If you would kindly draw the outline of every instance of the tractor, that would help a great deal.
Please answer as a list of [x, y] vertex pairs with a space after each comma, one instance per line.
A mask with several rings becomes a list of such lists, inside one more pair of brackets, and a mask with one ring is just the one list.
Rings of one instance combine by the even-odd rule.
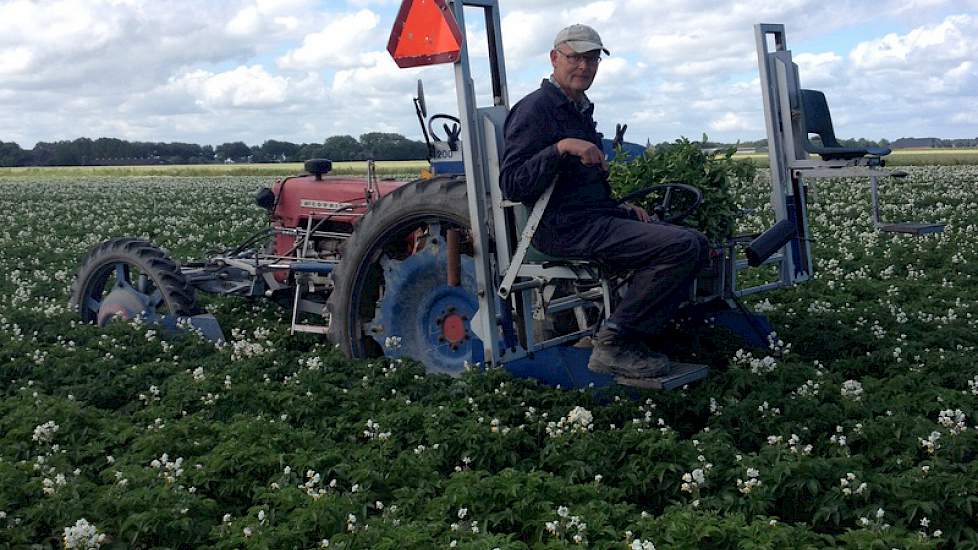
[[[403, 0], [387, 49], [402, 68], [443, 62], [454, 64], [459, 115], [428, 114], [420, 82], [414, 104], [431, 157], [431, 172], [411, 182], [380, 179], [369, 161], [367, 177], [332, 177], [329, 159], [308, 160], [303, 175], [281, 179], [258, 193], [255, 202], [269, 213], [270, 227], [234, 247], [200, 261], [178, 265], [150, 241], [125, 236], [96, 245], [82, 261], [71, 289], [71, 302], [84, 321], [103, 325], [115, 318], [140, 318], [174, 329], [192, 329], [215, 341], [224, 338], [216, 319], [197, 304], [196, 292], [274, 300], [291, 310], [291, 331], [321, 334], [352, 358], [403, 357], [421, 361], [428, 372], [457, 376], [469, 368], [503, 367], [515, 375], [566, 388], [600, 387], [627, 381], [587, 371], [588, 339], [613, 310], [628, 276], [586, 261], [548, 257], [533, 249], [530, 241], [553, 191], [553, 185], [530, 207], [503, 199], [498, 184], [503, 125], [509, 108], [498, 0]], [[765, 318], [744, 308], [740, 297], [803, 283], [811, 278], [813, 269], [806, 206], [808, 180], [818, 177], [866, 176], [872, 184], [874, 220], [880, 230], [924, 234], [941, 231], [943, 224], [880, 223], [876, 191], [879, 179], [904, 175], [885, 168], [886, 150], [843, 148], [836, 142], [824, 94], [801, 88], [782, 25], [758, 24], [755, 29], [771, 169], [771, 200], [777, 223], [761, 234], [731, 237], [715, 245], [711, 262], [695, 281], [685, 309], [706, 312], [715, 325], [726, 327], [751, 346], [766, 346], [771, 327]], [[485, 16], [493, 105], [477, 107], [464, 31], [467, 7]], [[694, 187], [680, 183], [658, 183], [622, 199], [630, 201], [654, 192], [663, 198], [654, 211], [658, 220], [679, 222], [699, 205], [703, 195]], [[707, 366], [681, 363], [666, 377], [628, 382], [645, 388], [672, 389], [706, 377]], [[779, 279], [753, 288], [737, 288], [738, 272], [764, 265], [776, 265]], [[641, 155], [643, 147], [623, 142], [623, 126], [606, 146], [609, 155], [622, 148]]]

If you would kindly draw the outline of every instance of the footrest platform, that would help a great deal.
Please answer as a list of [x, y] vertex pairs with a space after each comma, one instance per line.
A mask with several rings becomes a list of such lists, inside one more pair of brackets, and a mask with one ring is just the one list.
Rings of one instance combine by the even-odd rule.
[[634, 378], [616, 377], [615, 380], [618, 384], [646, 389], [655, 389], [670, 390], [704, 378], [709, 374], [709, 367], [701, 364], [681, 363], [671, 363], [671, 371], [667, 374], [663, 376], [654, 378]]

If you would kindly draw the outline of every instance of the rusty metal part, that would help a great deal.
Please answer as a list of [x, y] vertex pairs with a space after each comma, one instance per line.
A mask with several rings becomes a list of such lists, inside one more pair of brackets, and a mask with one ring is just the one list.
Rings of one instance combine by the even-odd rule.
[[459, 229], [449, 229], [447, 232], [447, 282], [449, 286], [456, 287], [460, 285], [461, 279], [460, 240]]

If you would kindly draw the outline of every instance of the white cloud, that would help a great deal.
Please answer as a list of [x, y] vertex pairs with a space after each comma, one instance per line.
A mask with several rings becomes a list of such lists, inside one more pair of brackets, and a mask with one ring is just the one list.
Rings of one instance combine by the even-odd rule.
[[368, 62], [363, 66], [340, 70], [335, 73], [332, 84], [332, 90], [334, 94], [369, 95], [375, 92], [391, 93], [389, 92], [397, 87], [386, 84], [393, 83], [399, 80], [407, 82], [412, 79], [403, 77], [408, 73], [401, 71], [386, 52], [370, 52], [362, 56]]
[[367, 52], [362, 57], [364, 65], [336, 71], [330, 87], [331, 107], [336, 114], [331, 126], [331, 132], [357, 135], [370, 131], [398, 131], [404, 135], [420, 137], [420, 130], [417, 125], [411, 100], [416, 92], [418, 78], [423, 79], [429, 114], [442, 112], [457, 114], [453, 71], [450, 65], [440, 65], [407, 69], [399, 69], [386, 51]]
[[952, 122], [957, 124], [978, 125], [978, 101], [972, 101], [970, 105], [955, 114], [951, 117]]
[[932, 10], [948, 4], [949, 0], [905, 0], [902, 4], [896, 7], [895, 13], [913, 15], [928, 10]]
[[[16, 1], [0, 5], [0, 50], [17, 47], [19, 63], [5, 63], [5, 78], [0, 87], [27, 90], [45, 90], [62, 89], [77, 94], [139, 93], [158, 85], [180, 67], [200, 63], [210, 63], [255, 55], [257, 51], [254, 41], [225, 33], [226, 15], [217, 4], [178, 1], [171, 4], [125, 2], [109, 0], [60, 0], [31, 2]], [[192, 11], [196, 17], [187, 17]]]
[[585, 5], [567, 10], [564, 14], [563, 19], [573, 23], [580, 23], [592, 25], [603, 23], [613, 20], [617, 7], [615, 2], [610, 0], [599, 0], [601, 1], [592, 2]]
[[619, 57], [608, 57], [603, 59], [595, 79], [595, 85], [606, 86], [619, 86], [635, 78], [642, 72], [641, 69], [629, 63], [625, 58]]
[[279, 16], [273, 18], [273, 22], [282, 29], [287, 32], [291, 32], [296, 30], [300, 27], [300, 22], [298, 18], [293, 16]]
[[685, 92], [687, 86], [685, 82], [677, 81], [668, 81], [660, 83], [655, 89], [655, 91], [660, 94], [677, 94]]
[[391, 6], [397, 6], [400, 4], [400, 0], [347, 0], [348, 4], [355, 7], [363, 7], [376, 6], [380, 7]]
[[267, 107], [284, 103], [288, 96], [289, 80], [280, 76], [272, 76], [258, 65], [249, 67], [240, 66], [230, 71], [214, 74], [198, 70], [183, 76], [176, 81], [177, 85], [182, 85], [196, 96], [198, 104], [211, 108], [225, 108], [229, 107], [252, 108]]
[[277, 14], [285, 14], [305, 11], [313, 8], [315, 4], [309, 0], [256, 0], [255, 5], [262, 13], [274, 15]]
[[[104, 135], [131, 139], [258, 143], [268, 138], [318, 142], [329, 135], [387, 129], [418, 136], [411, 100], [417, 77], [424, 77], [431, 112], [456, 113], [454, 77], [450, 66], [398, 70], [383, 49], [400, 0], [230, 0], [222, 2], [119, 0], [0, 0], [0, 140], [15, 140], [29, 147], [33, 141]], [[609, 134], [617, 121], [629, 123], [629, 140], [658, 142], [682, 135], [697, 137], [705, 130], [715, 139], [758, 138], [764, 136], [752, 25], [759, 21], [784, 22], [803, 86], [825, 90], [840, 137], [897, 137], [904, 135], [974, 136], [978, 109], [978, 0], [879, 0], [873, 4], [840, 0], [732, 0], [722, 5], [710, 0], [501, 0], [502, 28], [512, 102], [531, 92], [550, 71], [547, 54], [558, 29], [579, 21], [596, 27], [612, 54], [602, 64], [589, 95], [597, 104], [598, 128]], [[467, 17], [477, 93], [486, 104], [485, 48], [481, 17]], [[842, 35], [858, 26], [860, 33], [880, 29], [870, 39], [845, 50], [824, 37]]]
[[28, 48], [20, 46], [0, 50], [0, 75], [14, 75], [25, 72], [32, 64], [33, 58], [33, 54]]
[[256, 6], [248, 6], [237, 13], [227, 24], [225, 28], [230, 35], [248, 35], [255, 34], [262, 29], [262, 19]]
[[722, 132], [729, 132], [755, 129], [754, 125], [742, 116], [732, 112], [727, 112], [721, 117], [712, 121], [710, 127], [714, 130]]
[[317, 69], [327, 67], [351, 67], [361, 63], [361, 53], [368, 38], [372, 35], [380, 20], [377, 14], [366, 8], [355, 13], [345, 14], [332, 19], [321, 31], [308, 34], [304, 37], [302, 46], [287, 53], [278, 59], [277, 63], [280, 67], [288, 69]]
[[938, 63], [973, 58], [978, 54], [978, 17], [966, 15], [948, 16], [944, 21], [937, 25], [918, 27], [904, 35], [890, 33], [879, 39], [864, 42], [855, 47], [849, 56], [856, 69], [868, 70], [892, 68], [904, 68], [911, 64]]
[[799, 67], [799, 74], [803, 76], [802, 85], [809, 88], [832, 84], [839, 85], [838, 79], [842, 68], [842, 58], [834, 52], [825, 52], [821, 53], [801, 53], [792, 58]]
[[[315, 16], [314, 4], [309, 0], [255, 0], [250, 3], [242, 6], [230, 19], [224, 27], [227, 35], [264, 41], [270, 38], [279, 38], [287, 33], [297, 31], [302, 25], [302, 21], [294, 15], [298, 13], [308, 13]], [[316, 17], [308, 17], [307, 25], [311, 25]]]
[[[860, 43], [852, 49], [848, 57], [846, 85], [830, 88], [839, 98], [833, 104], [833, 118], [839, 113], [841, 120], [851, 123], [854, 128], [868, 128], [877, 135], [894, 135], [893, 126], [901, 128], [897, 137], [910, 135], [963, 136], [973, 137], [976, 132], [967, 117], [960, 114], [975, 106], [978, 91], [978, 15], [951, 15], [936, 23], [919, 26], [904, 34], [889, 33], [879, 38]], [[853, 131], [844, 131], [839, 134], [851, 136]], [[864, 130], [854, 130], [862, 136]]]
[[504, 50], [506, 54], [507, 61], [514, 67], [518, 67], [527, 63], [532, 59], [542, 58], [551, 49], [553, 42], [553, 35], [557, 34], [553, 27], [553, 21], [544, 13], [537, 13], [519, 10], [507, 13], [502, 19], [501, 24], [503, 31]]

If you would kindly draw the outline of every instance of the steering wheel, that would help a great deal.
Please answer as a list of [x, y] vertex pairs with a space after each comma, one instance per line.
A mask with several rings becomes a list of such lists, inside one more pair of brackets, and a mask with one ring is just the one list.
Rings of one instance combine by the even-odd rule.
[[[429, 134], [434, 141], [448, 141], [448, 142], [457, 141], [460, 131], [460, 119], [454, 116], [446, 114], [433, 114], [428, 121], [428, 126]], [[451, 122], [452, 126], [450, 128], [448, 124], [442, 124], [446, 135], [446, 140], [441, 139], [437, 136], [433, 127], [433, 121], [443, 119]]]
[[[617, 200], [618, 204], [634, 201], [645, 197], [651, 193], [657, 191], [664, 190], [663, 200], [653, 208], [652, 214], [657, 221], [676, 224], [684, 220], [694, 212], [703, 202], [703, 193], [696, 187], [682, 183], [666, 183], [647, 187], [629, 193]], [[693, 198], [692, 204], [683, 211], [666, 217], [672, 206], [674, 190]]]

